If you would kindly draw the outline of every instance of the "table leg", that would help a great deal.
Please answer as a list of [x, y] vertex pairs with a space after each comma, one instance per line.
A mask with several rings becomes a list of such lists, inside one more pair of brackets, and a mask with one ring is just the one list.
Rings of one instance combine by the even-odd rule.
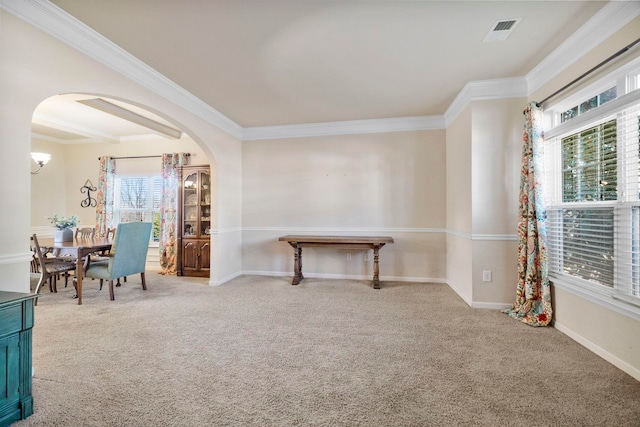
[[83, 257], [79, 256], [77, 257], [76, 274], [76, 289], [78, 302], [78, 306], [82, 304], [82, 282], [84, 262], [83, 261]]
[[294, 275], [292, 285], [296, 285], [304, 278], [302, 272], [302, 251], [301, 247], [294, 247]]
[[379, 272], [379, 249], [378, 245], [373, 247], [374, 255], [374, 261], [373, 280], [372, 285], [374, 289], [380, 289]]

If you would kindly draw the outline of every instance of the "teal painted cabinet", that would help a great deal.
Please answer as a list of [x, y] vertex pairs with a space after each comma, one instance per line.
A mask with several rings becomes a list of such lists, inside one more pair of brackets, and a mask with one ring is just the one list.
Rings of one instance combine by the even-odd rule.
[[32, 386], [32, 331], [34, 319], [34, 294], [28, 294], [5, 292], [0, 292], [0, 427], [5, 427], [18, 420], [26, 418], [33, 413]]

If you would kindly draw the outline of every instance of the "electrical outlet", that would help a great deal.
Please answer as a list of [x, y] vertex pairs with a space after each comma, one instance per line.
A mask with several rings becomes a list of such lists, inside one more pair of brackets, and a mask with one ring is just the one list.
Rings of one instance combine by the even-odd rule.
[[483, 282], [491, 282], [492, 280], [492, 272], [488, 270], [484, 270], [486, 271], [483, 271], [483, 275], [482, 278]]
[[351, 259], [351, 255], [349, 252], [347, 255], [347, 260], [350, 261]]
[[366, 262], [370, 261], [370, 257], [368, 252], [365, 252], [364, 257], [364, 261]]

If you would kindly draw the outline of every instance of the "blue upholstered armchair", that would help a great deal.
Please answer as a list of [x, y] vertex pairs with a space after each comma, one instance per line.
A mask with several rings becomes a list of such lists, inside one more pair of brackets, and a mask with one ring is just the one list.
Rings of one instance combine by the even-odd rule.
[[114, 291], [113, 280], [118, 278], [140, 273], [143, 290], [146, 290], [145, 273], [145, 266], [152, 224], [140, 222], [133, 222], [129, 223], [122, 223], [118, 225], [111, 251], [108, 255], [109, 260], [90, 264], [85, 273], [86, 277], [108, 280], [109, 284], [110, 299], [114, 301]]

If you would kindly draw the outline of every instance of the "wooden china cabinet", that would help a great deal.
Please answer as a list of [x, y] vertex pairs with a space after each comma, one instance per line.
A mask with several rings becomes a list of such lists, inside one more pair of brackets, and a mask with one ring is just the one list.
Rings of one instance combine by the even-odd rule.
[[209, 277], [210, 271], [210, 244], [211, 222], [211, 178], [209, 166], [186, 166], [181, 169], [180, 176], [179, 202], [178, 217], [179, 225], [178, 248], [178, 262], [177, 275], [182, 276], [188, 276]]

